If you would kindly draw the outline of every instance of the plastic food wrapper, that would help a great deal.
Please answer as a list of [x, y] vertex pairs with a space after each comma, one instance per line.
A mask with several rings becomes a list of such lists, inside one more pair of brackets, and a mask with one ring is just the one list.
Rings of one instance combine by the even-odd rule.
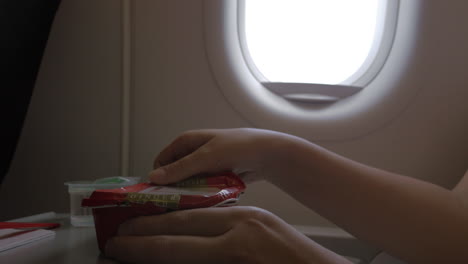
[[212, 176], [200, 177], [193, 177], [175, 184], [163, 186], [156, 185], [149, 183], [143, 183], [115, 189], [103, 190], [97, 190], [93, 192], [89, 198], [83, 199], [82, 206], [92, 208], [99, 248], [102, 252], [108, 239], [115, 235], [120, 224], [133, 217], [160, 214], [176, 210], [225, 206], [231, 206], [237, 204], [239, 197], [244, 191], [246, 187], [242, 180], [235, 174], [229, 172]]

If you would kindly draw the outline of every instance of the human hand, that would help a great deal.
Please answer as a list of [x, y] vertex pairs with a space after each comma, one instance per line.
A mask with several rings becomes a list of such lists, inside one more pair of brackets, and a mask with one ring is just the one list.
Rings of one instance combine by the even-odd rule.
[[253, 207], [244, 207], [207, 208], [177, 211], [161, 215], [141, 217], [130, 220], [121, 225], [117, 236], [107, 242], [105, 253], [106, 255], [119, 261], [134, 263], [205, 263], [266, 263], [270, 264], [279, 263], [350, 263], [345, 259], [322, 247], [303, 235], [279, 218], [267, 211]]
[[280, 155], [284, 150], [286, 143], [298, 139], [290, 135], [272, 131], [255, 129], [243, 129], [209, 130], [198, 130], [185, 132], [176, 139], [161, 152], [156, 158], [154, 162], [154, 170], [150, 174], [150, 180], [157, 184], [167, 184], [177, 182], [194, 175], [206, 173], [215, 173], [223, 171], [232, 171], [241, 176], [245, 182], [250, 182], [259, 179], [265, 179], [281, 171], [280, 167], [285, 165], [284, 158]]

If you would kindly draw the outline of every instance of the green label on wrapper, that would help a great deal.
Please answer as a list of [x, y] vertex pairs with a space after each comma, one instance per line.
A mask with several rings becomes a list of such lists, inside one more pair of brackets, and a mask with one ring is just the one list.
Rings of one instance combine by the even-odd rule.
[[159, 206], [172, 209], [178, 209], [180, 201], [181, 195], [179, 194], [159, 194], [137, 193], [128, 193], [127, 196], [127, 200], [132, 203], [144, 203], [151, 202]]

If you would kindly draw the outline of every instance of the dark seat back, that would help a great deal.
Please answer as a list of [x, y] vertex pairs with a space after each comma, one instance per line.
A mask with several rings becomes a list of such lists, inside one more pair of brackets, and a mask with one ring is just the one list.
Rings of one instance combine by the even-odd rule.
[[8, 172], [22, 128], [41, 62], [48, 38], [50, 29], [61, 0], [0, 0], [0, 89], [1, 93], [0, 100], [0, 125], [1, 129], [0, 138], [0, 184]]

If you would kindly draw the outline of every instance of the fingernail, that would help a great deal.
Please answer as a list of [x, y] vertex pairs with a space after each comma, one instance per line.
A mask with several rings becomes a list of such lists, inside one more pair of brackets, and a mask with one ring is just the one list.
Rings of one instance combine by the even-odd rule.
[[166, 174], [164, 170], [165, 169], [159, 168], [150, 173], [150, 181], [157, 183], [159, 180], [165, 178]]

